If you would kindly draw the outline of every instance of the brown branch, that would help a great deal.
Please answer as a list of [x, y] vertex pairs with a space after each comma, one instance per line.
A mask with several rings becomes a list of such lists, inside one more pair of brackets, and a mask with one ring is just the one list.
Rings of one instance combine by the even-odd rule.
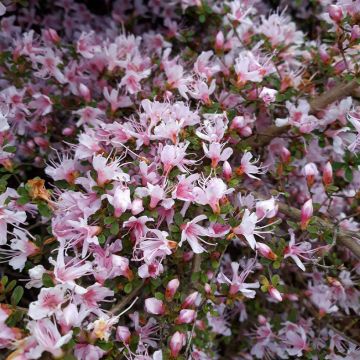
[[143, 287], [144, 286], [144, 282], [141, 282], [137, 287], [133, 289], [131, 293], [130, 293], [126, 296], [119, 302], [112, 307], [110, 311], [113, 314], [115, 314], [122, 311], [138, 294]]
[[329, 105], [334, 102], [352, 94], [359, 86], [357, 79], [353, 79], [353, 80], [347, 83], [342, 83], [325, 92], [318, 97], [310, 101], [311, 111], [312, 113], [323, 110]]
[[[354, 79], [347, 83], [342, 83], [327, 91], [310, 101], [310, 106], [311, 108], [310, 113], [317, 113], [315, 112], [325, 109], [329, 105], [334, 102], [343, 98], [344, 97], [352, 95], [359, 87], [358, 79]], [[255, 134], [244, 140], [240, 141], [240, 147], [243, 148], [249, 147], [254, 148], [259, 148], [263, 147], [267, 145], [275, 138], [285, 133], [290, 130], [291, 126], [287, 126], [279, 127], [273, 125], [267, 128], [263, 134]]]

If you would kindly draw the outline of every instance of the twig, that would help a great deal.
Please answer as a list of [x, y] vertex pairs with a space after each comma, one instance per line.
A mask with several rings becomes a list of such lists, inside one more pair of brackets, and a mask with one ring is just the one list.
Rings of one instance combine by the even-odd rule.
[[118, 303], [113, 306], [110, 311], [110, 313], [115, 314], [119, 312], [125, 308], [137, 295], [143, 287], [144, 286], [144, 282], [141, 282], [137, 287], [132, 290], [132, 292], [125, 297]]

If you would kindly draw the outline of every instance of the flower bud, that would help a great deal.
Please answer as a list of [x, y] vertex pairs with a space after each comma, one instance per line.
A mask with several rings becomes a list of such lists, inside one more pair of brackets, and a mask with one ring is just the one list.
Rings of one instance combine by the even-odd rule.
[[212, 289], [211, 288], [211, 287], [207, 282], [204, 286], [205, 293], [207, 294], [211, 294]]
[[269, 291], [269, 295], [274, 299], [280, 302], [283, 300], [281, 294], [275, 287], [271, 286], [270, 286], [268, 290]]
[[55, 29], [49, 28], [44, 31], [44, 35], [45, 39], [54, 43], [54, 44], [58, 44], [60, 41], [61, 40], [58, 34]]
[[314, 184], [315, 178], [318, 174], [318, 171], [316, 165], [313, 163], [310, 163], [306, 164], [303, 171], [305, 176], [306, 176], [306, 180], [309, 187], [310, 187]]
[[200, 293], [196, 291], [194, 292], [188, 296], [186, 298], [182, 304], [181, 307], [182, 309], [190, 307], [194, 305], [198, 298], [199, 294]]
[[310, 199], [304, 203], [301, 210], [301, 229], [304, 230], [306, 229], [313, 214], [313, 210], [312, 199]]
[[272, 260], [276, 260], [277, 258], [277, 256], [268, 245], [265, 244], [260, 242], [257, 242], [256, 244], [256, 248], [261, 255], [268, 259]]
[[289, 150], [287, 148], [283, 147], [282, 146], [280, 153], [280, 157], [283, 162], [287, 164], [288, 163], [289, 163], [291, 158], [291, 154]]
[[131, 334], [128, 328], [129, 327], [123, 326], [118, 326], [116, 332], [116, 340], [119, 341], [120, 341], [126, 344], [129, 344]]
[[322, 179], [325, 186], [329, 186], [333, 181], [333, 172], [332, 167], [330, 162], [327, 162], [324, 168], [323, 173]]
[[228, 161], [225, 161], [223, 164], [223, 175], [226, 181], [229, 181], [231, 179], [232, 175], [232, 170], [231, 166]]
[[337, 75], [342, 73], [345, 69], [346, 71], [347, 66], [345, 61], [342, 60], [338, 62], [334, 65], [334, 70]]
[[145, 309], [148, 313], [156, 315], [160, 315], [164, 314], [165, 310], [165, 307], [162, 301], [155, 298], [149, 298], [145, 300]]
[[224, 33], [223, 35], [222, 31], [219, 31], [216, 36], [215, 41], [215, 50], [217, 51], [221, 51], [223, 48], [225, 39], [224, 38]]
[[183, 309], [182, 311], [181, 309], [179, 316], [176, 318], [175, 323], [178, 324], [188, 324], [193, 322], [195, 318], [196, 314], [196, 311], [191, 309]]
[[180, 284], [178, 279], [176, 278], [168, 282], [165, 292], [165, 297], [168, 301], [172, 300]]
[[84, 98], [85, 101], [89, 102], [91, 99], [91, 94], [89, 88], [85, 85], [81, 83], [80, 83], [79, 87], [79, 91], [80, 95]]
[[182, 348], [186, 343], [186, 335], [177, 331], [172, 336], [170, 340], [170, 346], [171, 356], [175, 358], [179, 355], [179, 353]]
[[73, 128], [67, 127], [63, 129], [62, 134], [62, 135], [69, 136], [73, 134], [75, 130], [75, 128]]
[[330, 5], [328, 9], [329, 15], [332, 20], [336, 22], [340, 22], [342, 20], [343, 16], [343, 12], [341, 7], [336, 5]]

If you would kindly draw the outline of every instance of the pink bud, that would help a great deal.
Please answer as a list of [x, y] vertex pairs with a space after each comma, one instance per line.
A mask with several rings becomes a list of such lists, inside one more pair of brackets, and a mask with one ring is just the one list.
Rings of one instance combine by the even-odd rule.
[[80, 95], [84, 98], [85, 101], [89, 102], [91, 99], [91, 94], [89, 88], [85, 85], [81, 83], [80, 83], [79, 87], [79, 91]]
[[205, 293], [207, 294], [211, 294], [212, 289], [211, 288], [211, 287], [207, 282], [204, 286]]
[[178, 279], [176, 278], [168, 282], [165, 292], [165, 297], [168, 301], [173, 299], [174, 296], [180, 284]]
[[274, 299], [280, 302], [283, 300], [281, 294], [275, 287], [271, 286], [270, 286], [268, 290], [269, 291], [269, 295]]
[[130, 339], [131, 334], [128, 328], [129, 327], [122, 326], [118, 326], [116, 332], [116, 340], [120, 341], [126, 344], [128, 344]]
[[287, 149], [288, 148], [282, 147], [280, 151], [280, 155], [281, 159], [284, 163], [289, 163], [291, 158], [291, 154], [289, 150]]
[[330, 162], [327, 162], [324, 168], [323, 173], [323, 177], [322, 177], [324, 185], [327, 186], [329, 186], [333, 181], [333, 172], [332, 167]]
[[248, 137], [248, 136], [252, 135], [252, 130], [250, 126], [246, 126], [239, 131], [240, 135], [244, 137]]
[[219, 31], [216, 36], [215, 43], [215, 50], [217, 50], [218, 51], [223, 49], [224, 43], [224, 33], [223, 35], [222, 31]]
[[310, 187], [314, 184], [315, 178], [318, 174], [319, 173], [315, 164], [313, 163], [310, 163], [306, 164], [303, 171], [307, 181], [308, 186]]
[[199, 294], [200, 293], [196, 291], [194, 292], [188, 296], [186, 298], [182, 304], [181, 307], [182, 309], [190, 307], [194, 305], [198, 298]]
[[231, 166], [228, 161], [225, 161], [223, 164], [223, 175], [226, 181], [229, 181], [231, 179], [232, 175], [232, 170]]
[[72, 135], [73, 134], [75, 129], [74, 128], [66, 127], [68, 128], [64, 128], [62, 132], [63, 135], [68, 136]]
[[177, 331], [172, 336], [170, 340], [170, 346], [171, 356], [175, 358], [177, 357], [179, 353], [182, 348], [186, 343], [186, 335]]
[[336, 5], [330, 5], [328, 9], [329, 14], [330, 18], [336, 22], [340, 22], [342, 20], [343, 16], [343, 12], [341, 7]]
[[37, 145], [43, 149], [47, 149], [49, 145], [49, 143], [47, 139], [40, 137], [36, 137], [35, 136], [34, 141]]
[[326, 63], [330, 60], [330, 56], [329, 55], [325, 49], [320, 47], [319, 49], [319, 53], [321, 60], [325, 63]]
[[231, 123], [230, 129], [240, 129], [246, 126], [246, 122], [244, 116], [238, 116], [234, 117]]
[[165, 307], [162, 301], [155, 298], [149, 298], [145, 300], [145, 309], [148, 313], [156, 315], [160, 315], [164, 314], [165, 310]]
[[341, 73], [345, 70], [346, 70], [347, 67], [345, 61], [342, 60], [338, 62], [334, 65], [334, 70], [336, 74], [340, 74]]
[[265, 244], [260, 242], [257, 242], [256, 244], [256, 248], [261, 255], [268, 259], [272, 260], [276, 260], [277, 258], [277, 256], [268, 245]]
[[312, 199], [310, 199], [304, 203], [301, 210], [301, 229], [304, 230], [306, 229], [313, 214], [313, 210]]
[[60, 42], [60, 38], [56, 30], [49, 28], [44, 31], [44, 35], [45, 39], [54, 43], [54, 44], [58, 44]]
[[196, 314], [196, 311], [191, 309], [183, 309], [182, 311], [181, 309], [179, 316], [176, 318], [175, 323], [178, 324], [188, 324], [193, 322], [195, 318]]

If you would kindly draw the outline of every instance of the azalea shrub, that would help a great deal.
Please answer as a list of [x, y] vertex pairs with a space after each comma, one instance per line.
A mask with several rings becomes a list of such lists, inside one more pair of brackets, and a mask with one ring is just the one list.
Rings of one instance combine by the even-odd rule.
[[83, 360], [116, 359], [146, 360], [269, 359], [360, 359], [360, 242], [359, 238], [360, 220], [360, 1], [344, 0], [269, 1], [261, 0], [173, 0], [77, 2], [73, 0], [39, 1], [1, 1], [0, 12], [0, 358], [10, 360], [45, 359]]

